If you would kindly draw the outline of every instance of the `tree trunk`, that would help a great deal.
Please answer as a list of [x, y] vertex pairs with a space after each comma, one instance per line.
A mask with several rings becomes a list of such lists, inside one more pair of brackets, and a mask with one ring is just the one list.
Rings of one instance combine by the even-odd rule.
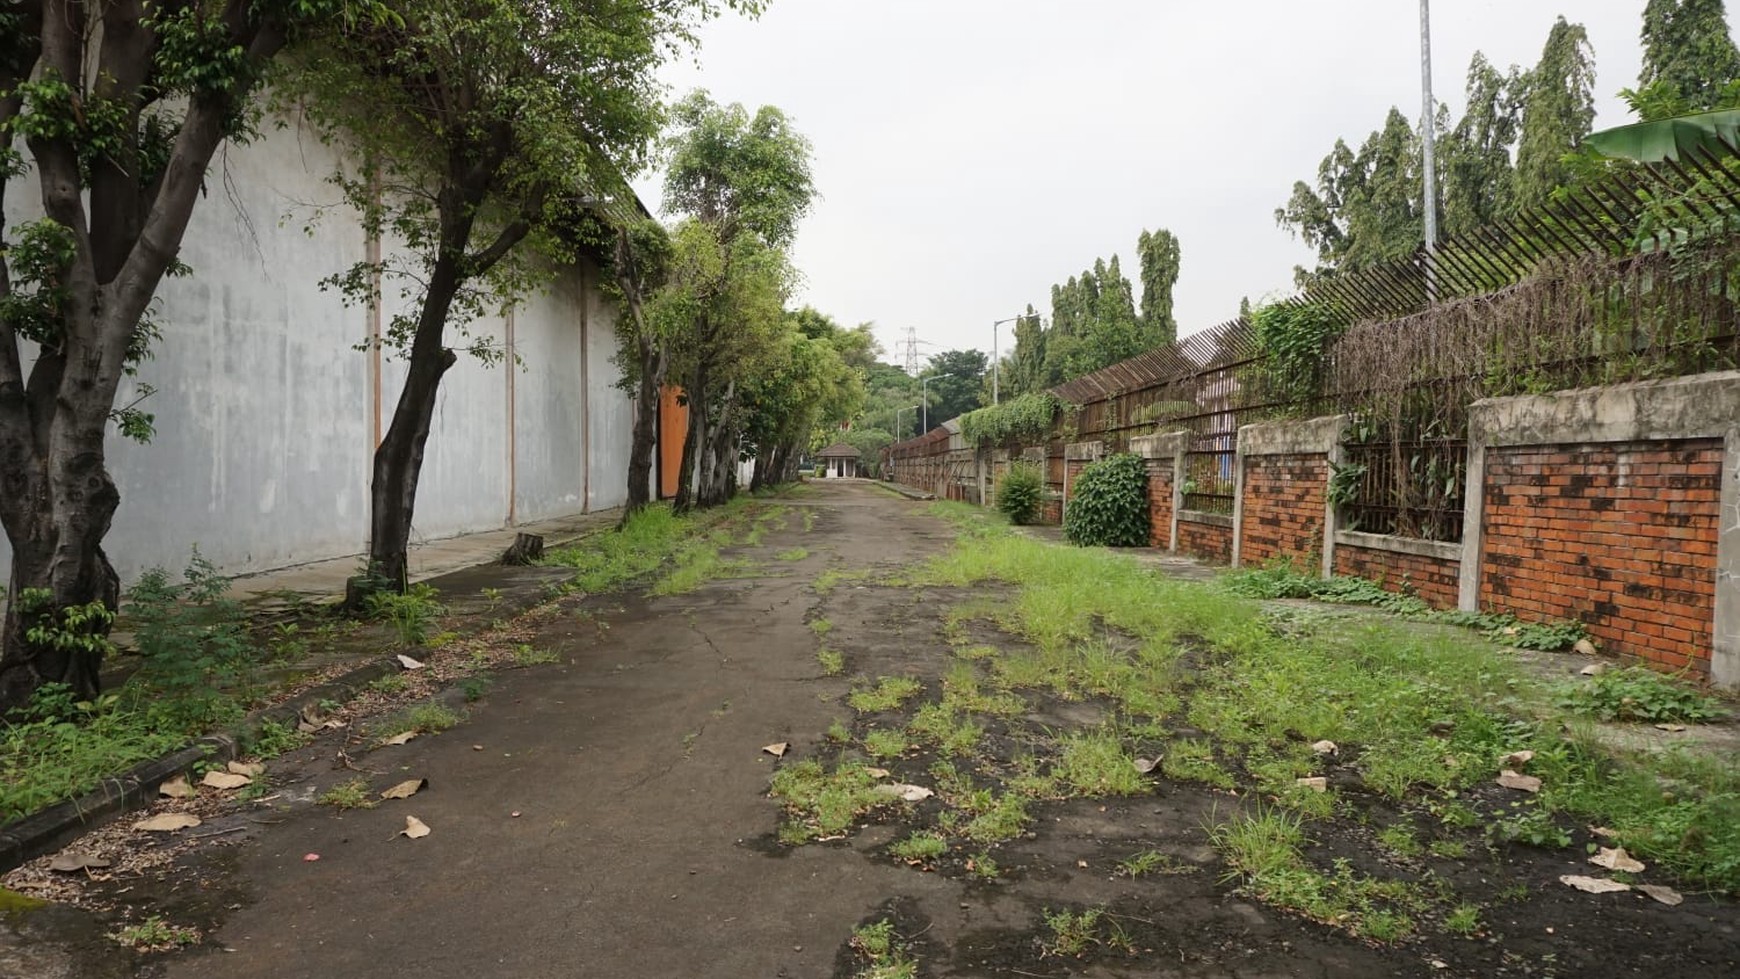
[[666, 368], [665, 356], [661, 346], [643, 336], [639, 342], [639, 382], [637, 390], [628, 471], [627, 499], [619, 526], [624, 525], [637, 513], [649, 505], [651, 496], [650, 481], [658, 437], [658, 406]]
[[702, 435], [707, 419], [705, 386], [707, 381], [705, 368], [697, 368], [691, 375], [686, 393], [688, 404], [687, 428], [678, 475], [678, 490], [673, 502], [673, 511], [679, 514], [686, 513], [695, 506], [695, 474], [702, 447]]
[[709, 424], [706, 447], [704, 452], [699, 504], [704, 507], [718, 506], [728, 501], [731, 493], [731, 477], [735, 467], [735, 434], [732, 426], [736, 396], [735, 380], [728, 384], [716, 417]]
[[420, 474], [442, 377], [457, 362], [457, 355], [444, 345], [444, 327], [453, 301], [465, 278], [465, 254], [477, 202], [484, 196], [481, 190], [467, 192], [445, 187], [439, 196], [442, 211], [439, 249], [425, 292], [410, 353], [406, 379], [388, 429], [374, 455], [371, 491], [370, 578], [378, 585], [402, 593], [408, 585], [408, 547]]

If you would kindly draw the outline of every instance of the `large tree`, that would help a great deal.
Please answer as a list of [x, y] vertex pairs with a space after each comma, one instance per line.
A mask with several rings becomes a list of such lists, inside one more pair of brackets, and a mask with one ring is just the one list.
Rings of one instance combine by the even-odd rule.
[[1520, 112], [1525, 91], [1524, 77], [1515, 65], [1503, 74], [1477, 51], [1468, 69], [1465, 114], [1441, 139], [1437, 150], [1444, 234], [1466, 233], [1510, 214], [1514, 211], [1516, 181], [1512, 156], [1519, 133]]
[[933, 427], [982, 406], [981, 395], [990, 360], [982, 350], [949, 350], [932, 356], [926, 368], [920, 372], [920, 379], [930, 378], [929, 383], [923, 386], [928, 396], [927, 412], [929, 424]]
[[683, 342], [679, 374], [689, 408], [689, 428], [679, 473], [676, 509], [723, 503], [729, 494], [740, 427], [735, 414], [743, 372], [775, 330], [767, 324], [769, 299], [789, 286], [789, 270], [783, 256], [814, 196], [809, 144], [777, 107], [763, 106], [752, 115], [741, 104], [719, 105], [704, 91], [695, 91], [675, 106], [663, 202], [669, 212], [686, 215], [710, 229], [724, 263], [714, 303], [700, 305]]
[[[380, 585], [402, 591], [421, 468], [443, 377], [458, 360], [450, 339], [492, 309], [508, 308], [573, 256], [572, 234], [589, 199], [640, 167], [661, 120], [655, 72], [665, 57], [690, 42], [695, 23], [717, 11], [716, 0], [551, 0], [533, 5], [514, 0], [388, 0], [397, 15], [391, 25], [336, 30], [312, 51], [300, 75], [312, 115], [360, 153], [365, 168], [339, 180], [370, 232], [402, 242], [384, 261], [360, 263], [333, 279], [356, 302], [375, 302], [380, 279], [400, 283], [404, 306], [379, 341], [407, 353], [407, 374], [389, 426], [373, 458], [369, 555], [371, 574]], [[488, 362], [509, 353], [487, 339], [472, 339], [468, 348]]]
[[1362, 269], [1409, 255], [1420, 245], [1423, 233], [1420, 141], [1411, 123], [1397, 108], [1390, 109], [1383, 128], [1370, 134], [1356, 152], [1340, 139], [1319, 165], [1315, 186], [1298, 181], [1286, 205], [1276, 210], [1276, 220], [1318, 251], [1318, 275]]
[[1570, 23], [1560, 16], [1551, 29], [1538, 64], [1528, 73], [1516, 162], [1516, 207], [1526, 209], [1545, 203], [1557, 189], [1571, 181], [1572, 171], [1563, 158], [1575, 150], [1590, 130], [1595, 114], [1593, 97], [1594, 57], [1583, 25]]
[[13, 553], [0, 641], [0, 710], [20, 704], [44, 683], [65, 683], [80, 697], [94, 696], [119, 582], [101, 546], [121, 497], [106, 467], [105, 441], [112, 423], [135, 437], [149, 437], [149, 417], [115, 405], [123, 381], [155, 336], [148, 315], [162, 277], [183, 270], [176, 256], [218, 146], [254, 133], [254, 97], [278, 55], [307, 31], [334, 23], [373, 23], [381, 9], [363, 0], [107, 0], [29, 0], [0, 9], [0, 215], [12, 185], [36, 184], [41, 214], [0, 243], [0, 517]]
[[619, 310], [616, 325], [618, 344], [617, 362], [622, 371], [622, 384], [633, 395], [635, 406], [622, 526], [650, 503], [653, 457], [656, 450], [658, 404], [669, 369], [671, 338], [686, 319], [678, 305], [683, 297], [664, 292], [673, 250], [669, 233], [656, 221], [649, 218], [620, 224], [614, 230], [610, 261], [611, 291], [618, 300]]
[[1645, 121], [1681, 114], [1734, 106], [1740, 99], [1740, 56], [1729, 31], [1723, 0], [1648, 0], [1644, 10], [1641, 37], [1643, 53], [1638, 90], [1624, 92]]
[[1177, 324], [1173, 310], [1173, 292], [1180, 270], [1181, 253], [1178, 238], [1168, 230], [1162, 228], [1152, 232], [1145, 230], [1139, 236], [1137, 250], [1142, 291], [1140, 317], [1147, 345], [1154, 346], [1171, 343], [1177, 339]]

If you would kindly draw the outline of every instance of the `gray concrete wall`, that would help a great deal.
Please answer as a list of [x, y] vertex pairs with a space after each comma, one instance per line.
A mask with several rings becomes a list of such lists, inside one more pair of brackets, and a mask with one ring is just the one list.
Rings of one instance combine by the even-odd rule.
[[[400, 390], [404, 364], [383, 355], [381, 390], [375, 391], [371, 354], [353, 349], [369, 333], [369, 310], [345, 307], [319, 280], [365, 258], [366, 236], [326, 180], [339, 161], [332, 150], [295, 126], [220, 154], [184, 241], [181, 255], [195, 270], [191, 277], [167, 280], [158, 293], [163, 338], [139, 376], [158, 391], [139, 407], [156, 415], [157, 437], [143, 447], [111, 435], [109, 461], [123, 498], [105, 548], [127, 582], [152, 565], [180, 569], [193, 545], [230, 574], [239, 574], [360, 553], [365, 548], [376, 398], [385, 426]], [[624, 499], [632, 405], [615, 386], [613, 310], [580, 268], [561, 269], [548, 289], [513, 314], [514, 343], [525, 364], [487, 367], [464, 354], [444, 379], [422, 476], [413, 539], [431, 539], [583, 511], [611, 506]], [[34, 185], [27, 182], [5, 202], [9, 225], [35, 218]], [[473, 325], [473, 332], [505, 343], [509, 322], [497, 316]], [[398, 289], [388, 286], [385, 304], [390, 315]], [[0, 538], [0, 574], [11, 554]], [[302, 228], [323, 204], [311, 235]]]

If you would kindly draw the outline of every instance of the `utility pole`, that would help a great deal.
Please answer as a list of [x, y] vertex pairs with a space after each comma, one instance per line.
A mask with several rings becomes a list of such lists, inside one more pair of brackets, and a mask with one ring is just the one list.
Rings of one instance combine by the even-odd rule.
[[943, 377], [961, 377], [959, 374], [950, 373], [948, 374], [938, 374], [925, 377], [921, 379], [921, 400], [923, 404], [922, 413], [921, 432], [928, 432], [928, 382]]
[[1024, 318], [1023, 315], [994, 321], [993, 326], [993, 347], [992, 362], [993, 384], [993, 405], [1000, 404], [1000, 362], [998, 329], [1002, 324], [1016, 322]]
[[1423, 201], [1426, 291], [1428, 304], [1435, 304], [1437, 300], [1436, 246], [1438, 238], [1435, 160], [1435, 107], [1432, 88], [1429, 0], [1420, 0], [1420, 32], [1422, 88]]

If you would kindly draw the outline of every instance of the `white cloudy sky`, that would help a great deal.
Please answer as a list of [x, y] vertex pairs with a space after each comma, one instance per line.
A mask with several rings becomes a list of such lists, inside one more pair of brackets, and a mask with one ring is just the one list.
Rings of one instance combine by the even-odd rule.
[[[1183, 334], [1235, 316], [1239, 299], [1284, 291], [1309, 253], [1272, 219], [1295, 179], [1310, 178], [1337, 136], [1361, 140], [1394, 104], [1414, 118], [1419, 113], [1418, 6], [1413, 0], [1069, 0], [775, 0], [759, 22], [730, 17], [707, 26], [697, 60], [671, 66], [664, 75], [675, 91], [706, 87], [721, 101], [780, 105], [814, 143], [814, 171], [821, 198], [801, 229], [794, 256], [807, 281], [799, 298], [849, 324], [872, 320], [889, 351], [910, 326], [933, 352], [956, 347], [991, 348], [991, 321], [1016, 314], [1028, 303], [1049, 315], [1049, 286], [1116, 251], [1133, 276], [1135, 239], [1143, 228], [1168, 227], [1181, 238], [1184, 264], [1174, 297]], [[1498, 65], [1533, 64], [1558, 13], [1587, 25], [1597, 60], [1598, 128], [1629, 121], [1616, 92], [1637, 82], [1642, 0], [1438, 0], [1432, 5], [1435, 91], [1459, 114], [1466, 66], [1477, 48]], [[639, 183], [648, 205], [658, 208], [658, 177]]]

